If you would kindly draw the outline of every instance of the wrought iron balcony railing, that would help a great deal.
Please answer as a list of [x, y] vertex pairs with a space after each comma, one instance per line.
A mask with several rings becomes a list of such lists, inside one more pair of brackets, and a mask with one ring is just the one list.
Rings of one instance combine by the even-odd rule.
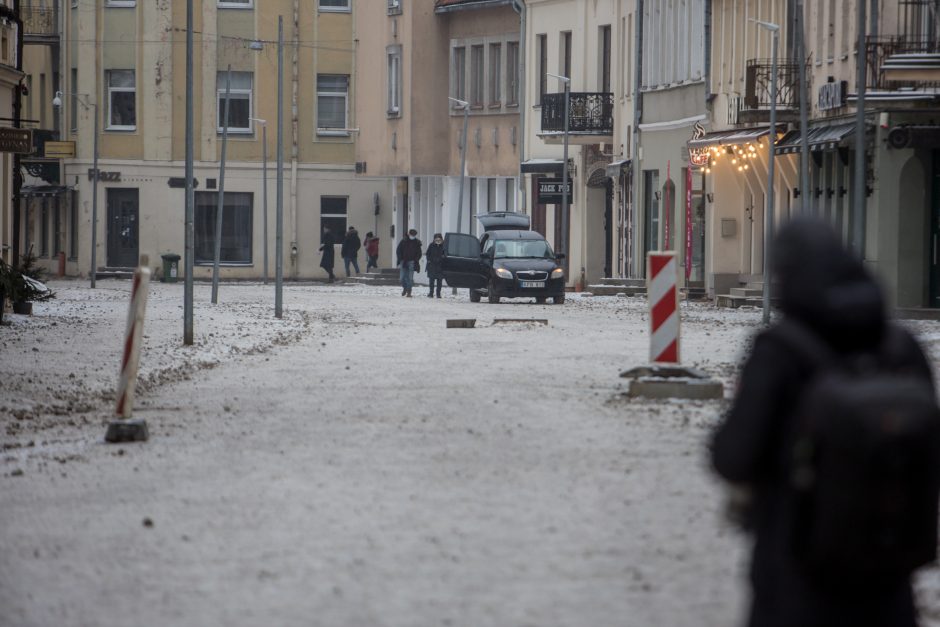
[[30, 4], [20, 4], [20, 16], [23, 22], [24, 32], [25, 36], [58, 37], [58, 13], [55, 7]]
[[915, 37], [898, 36], [894, 37], [868, 37], [866, 44], [867, 65], [868, 71], [866, 86], [869, 90], [888, 91], [899, 90], [903, 88], [914, 89], [931, 89], [940, 88], [940, 82], [901, 80], [890, 80], [885, 71], [885, 62], [895, 55], [923, 55], [940, 53], [940, 40], [929, 37]]
[[[742, 104], [742, 111], [770, 110], [772, 101], [771, 87], [772, 69], [772, 59], [751, 59], [747, 61], [745, 83], [745, 92]], [[777, 82], [776, 107], [778, 111], [794, 110], [799, 108], [799, 64], [795, 63], [777, 61]]]
[[[613, 94], [609, 92], [571, 92], [569, 103], [569, 134], [592, 135], [613, 135]], [[541, 105], [541, 128], [543, 133], [564, 133], [564, 93], [543, 94]]]

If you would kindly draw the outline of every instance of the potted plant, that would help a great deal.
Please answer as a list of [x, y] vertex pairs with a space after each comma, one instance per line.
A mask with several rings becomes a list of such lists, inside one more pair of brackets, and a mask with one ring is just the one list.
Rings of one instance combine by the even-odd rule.
[[15, 268], [0, 260], [0, 287], [12, 303], [13, 313], [29, 315], [32, 313], [32, 302], [47, 300], [54, 297], [54, 293], [40, 281], [43, 271], [35, 265], [36, 256], [29, 252], [22, 257], [22, 262], [19, 268]]

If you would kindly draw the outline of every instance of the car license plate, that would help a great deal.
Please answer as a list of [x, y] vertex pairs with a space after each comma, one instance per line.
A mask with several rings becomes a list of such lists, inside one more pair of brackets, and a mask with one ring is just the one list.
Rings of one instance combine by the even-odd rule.
[[521, 281], [521, 288], [545, 288], [545, 281]]

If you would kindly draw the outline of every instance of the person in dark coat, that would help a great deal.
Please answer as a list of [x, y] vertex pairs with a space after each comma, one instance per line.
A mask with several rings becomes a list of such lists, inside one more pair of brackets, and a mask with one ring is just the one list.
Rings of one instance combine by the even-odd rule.
[[354, 267], [356, 274], [360, 273], [358, 262], [358, 252], [361, 247], [361, 242], [356, 228], [350, 225], [344, 238], [341, 249], [341, 254], [344, 264], [346, 277], [350, 276], [350, 263]]
[[397, 264], [400, 269], [400, 278], [403, 290], [402, 295], [410, 298], [414, 282], [414, 273], [420, 269], [419, 262], [422, 255], [422, 243], [417, 237], [417, 231], [411, 228], [398, 245], [396, 250]]
[[[746, 487], [750, 495], [748, 523], [755, 537], [750, 572], [753, 594], [749, 627], [816, 627], [842, 625], [873, 627], [914, 627], [917, 623], [910, 578], [875, 587], [820, 588], [793, 555], [790, 531], [795, 507], [789, 485], [792, 468], [792, 439], [795, 404], [816, 365], [791, 345], [777, 326], [758, 334], [740, 376], [739, 387], [733, 405], [714, 435], [711, 451], [713, 466], [722, 477], [737, 487]], [[779, 285], [780, 306], [785, 317], [801, 322], [843, 357], [872, 352], [880, 345], [888, 327], [882, 293], [860, 261], [846, 251], [837, 235], [823, 222], [799, 219], [783, 227], [772, 251], [773, 266]], [[929, 362], [913, 337], [906, 331], [890, 329], [898, 337], [897, 358], [906, 360], [903, 366], [933, 386]]]
[[437, 298], [442, 298], [441, 293], [443, 281], [443, 260], [444, 254], [443, 237], [439, 232], [434, 235], [433, 241], [428, 247], [425, 253], [427, 269], [427, 273], [429, 280], [429, 288], [428, 297], [431, 298], [435, 295], [435, 285]]
[[335, 260], [335, 252], [334, 247], [335, 243], [335, 239], [328, 226], [324, 227], [321, 239], [321, 245], [319, 249], [322, 253], [320, 267], [327, 271], [328, 275], [328, 282], [332, 283], [336, 280], [333, 271]]
[[367, 232], [363, 245], [366, 251], [367, 259], [367, 265], [366, 272], [373, 268], [378, 268], [377, 264], [379, 252], [379, 238], [374, 236], [372, 232]]

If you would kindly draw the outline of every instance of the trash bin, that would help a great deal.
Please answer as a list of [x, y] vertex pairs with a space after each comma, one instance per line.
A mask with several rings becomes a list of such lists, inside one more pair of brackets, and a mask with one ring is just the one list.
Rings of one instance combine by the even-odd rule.
[[172, 253], [169, 253], [161, 255], [163, 263], [163, 271], [161, 281], [173, 283], [177, 282], [179, 273], [178, 271], [179, 265], [180, 255]]

